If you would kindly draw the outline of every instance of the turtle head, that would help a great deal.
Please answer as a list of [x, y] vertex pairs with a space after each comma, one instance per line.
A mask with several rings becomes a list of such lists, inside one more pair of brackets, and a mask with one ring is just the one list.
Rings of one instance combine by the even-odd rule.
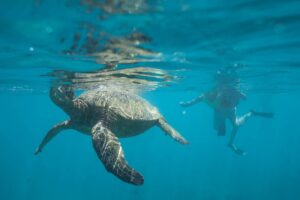
[[73, 90], [71, 86], [67, 85], [58, 85], [60, 86], [55, 86], [51, 87], [50, 92], [50, 96], [52, 100], [57, 106], [61, 107], [64, 111], [68, 113], [72, 110], [73, 106], [73, 101], [75, 97], [74, 91]]

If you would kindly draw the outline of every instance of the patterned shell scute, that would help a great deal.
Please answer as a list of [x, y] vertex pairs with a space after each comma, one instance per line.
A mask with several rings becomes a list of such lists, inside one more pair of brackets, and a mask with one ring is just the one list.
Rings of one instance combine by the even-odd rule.
[[135, 94], [124, 92], [119, 89], [111, 88], [100, 88], [95, 90], [91, 90], [81, 95], [80, 98], [97, 109], [105, 110], [109, 112], [113, 112], [115, 114], [127, 119], [136, 120], [158, 120], [161, 116], [157, 108], [151, 105], [145, 100]]

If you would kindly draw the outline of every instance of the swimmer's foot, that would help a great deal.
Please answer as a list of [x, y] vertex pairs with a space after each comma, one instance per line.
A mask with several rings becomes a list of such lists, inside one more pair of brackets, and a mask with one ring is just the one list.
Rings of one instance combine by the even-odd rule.
[[259, 112], [252, 110], [250, 111], [253, 115], [262, 117], [267, 118], [273, 118], [274, 116], [274, 114], [273, 113], [263, 112]]
[[232, 144], [228, 144], [228, 147], [232, 149], [235, 153], [241, 156], [244, 156], [248, 154], [244, 151], [236, 147], [236, 145]]

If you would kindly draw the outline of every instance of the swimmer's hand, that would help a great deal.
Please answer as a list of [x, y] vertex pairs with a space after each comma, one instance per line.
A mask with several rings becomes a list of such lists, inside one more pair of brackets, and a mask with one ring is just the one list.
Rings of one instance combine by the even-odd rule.
[[180, 103], [179, 101], [180, 106], [185, 107], [189, 106], [189, 103], [181, 101]]
[[42, 150], [40, 146], [35, 150], [34, 156], [35, 155], [37, 155], [42, 152]]
[[228, 147], [232, 149], [235, 153], [241, 156], [244, 156], [248, 154], [244, 151], [236, 147], [236, 145], [232, 144], [228, 144]]

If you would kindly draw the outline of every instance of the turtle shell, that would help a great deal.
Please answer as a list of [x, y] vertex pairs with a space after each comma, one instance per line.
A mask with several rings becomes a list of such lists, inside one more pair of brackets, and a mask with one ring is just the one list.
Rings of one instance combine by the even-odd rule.
[[144, 99], [137, 95], [132, 93], [122, 91], [121, 89], [104, 87], [88, 91], [78, 97], [96, 110], [104, 110], [120, 117], [131, 120], [139, 120], [150, 121], [159, 119], [161, 116], [157, 108], [153, 106]]

